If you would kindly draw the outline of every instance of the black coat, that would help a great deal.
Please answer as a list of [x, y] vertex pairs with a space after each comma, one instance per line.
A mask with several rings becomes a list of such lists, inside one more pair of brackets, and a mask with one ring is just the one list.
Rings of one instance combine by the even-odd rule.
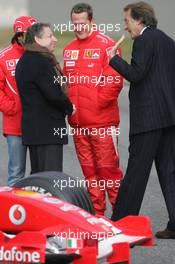
[[71, 114], [73, 109], [70, 101], [63, 93], [58, 82], [54, 82], [56, 74], [52, 65], [48, 58], [45, 57], [37, 52], [26, 51], [19, 61], [16, 68], [16, 79], [21, 99], [22, 107], [22, 132], [23, 144], [28, 145], [41, 145], [45, 144], [49, 145], [56, 144], [67, 144], [67, 135], [61, 136], [61, 129], [63, 129], [64, 135], [66, 130], [65, 117], [66, 114]]
[[148, 27], [140, 36], [135, 39], [133, 46], [131, 65], [127, 63], [121, 58], [119, 56], [115, 56], [111, 59], [110, 64], [114, 69], [122, 75], [130, 82], [131, 82], [129, 94], [130, 104], [130, 134], [136, 134], [174, 125], [175, 125], [175, 58], [175, 42], [163, 32], [154, 27]]

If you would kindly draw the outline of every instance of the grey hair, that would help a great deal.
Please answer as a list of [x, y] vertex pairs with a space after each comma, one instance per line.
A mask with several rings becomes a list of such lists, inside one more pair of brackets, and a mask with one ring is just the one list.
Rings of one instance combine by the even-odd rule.
[[125, 12], [129, 10], [131, 11], [131, 17], [135, 20], [141, 21], [145, 26], [154, 26], [156, 27], [158, 23], [153, 7], [149, 4], [141, 1], [142, 2], [139, 2], [127, 5], [124, 9]]

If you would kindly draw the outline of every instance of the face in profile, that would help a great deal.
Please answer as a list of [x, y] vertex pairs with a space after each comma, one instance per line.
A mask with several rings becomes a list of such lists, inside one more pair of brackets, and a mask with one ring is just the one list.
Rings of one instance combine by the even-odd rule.
[[142, 22], [141, 24], [141, 22], [132, 18], [131, 14], [131, 10], [127, 10], [129, 11], [126, 11], [124, 15], [125, 29], [128, 33], [130, 33], [132, 39], [133, 39], [137, 38], [140, 34], [142, 28], [141, 27]]
[[56, 46], [57, 40], [57, 39], [54, 35], [52, 31], [49, 27], [44, 27], [41, 34], [41, 37], [35, 37], [35, 40], [39, 45], [48, 49], [48, 51], [53, 52]]
[[91, 31], [92, 27], [92, 19], [91, 21], [88, 17], [88, 13], [87, 12], [84, 12], [80, 13], [72, 13], [72, 17], [71, 17], [73, 25], [74, 25], [74, 32], [77, 38], [82, 39], [84, 39], [88, 37]]

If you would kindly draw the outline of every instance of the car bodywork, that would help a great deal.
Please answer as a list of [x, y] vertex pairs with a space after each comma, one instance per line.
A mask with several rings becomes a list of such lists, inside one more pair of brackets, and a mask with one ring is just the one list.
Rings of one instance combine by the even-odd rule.
[[1, 211], [0, 224], [0, 262], [21, 263], [63, 263], [63, 260], [71, 262], [75, 264], [118, 263], [130, 263], [130, 248], [136, 245], [142, 245], [149, 246], [153, 245], [153, 235], [151, 230], [149, 218], [141, 216], [129, 216], [115, 222], [110, 221], [107, 217], [95, 216], [76, 206], [52, 196], [45, 195], [20, 189], [8, 187], [0, 187], [0, 207]]

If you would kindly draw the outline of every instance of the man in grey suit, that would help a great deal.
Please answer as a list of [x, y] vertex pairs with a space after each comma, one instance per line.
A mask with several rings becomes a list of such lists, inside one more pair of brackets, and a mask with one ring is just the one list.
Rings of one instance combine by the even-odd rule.
[[126, 174], [120, 188], [118, 198], [116, 202], [112, 220], [116, 220], [128, 215], [138, 215], [153, 162], [154, 160], [160, 184], [165, 200], [169, 216], [169, 221], [165, 230], [156, 233], [157, 238], [175, 238], [175, 84], [174, 80], [175, 72], [175, 42], [168, 36], [157, 28], [157, 20], [153, 8], [145, 2], [141, 2], [128, 5], [124, 8], [125, 18], [125, 29], [130, 33], [131, 37], [134, 41], [133, 47], [131, 64], [129, 64], [117, 55], [115, 52], [119, 45], [114, 46], [110, 53], [111, 58], [110, 65], [130, 82], [130, 89], [129, 93], [130, 105], [130, 136], [129, 159]]

